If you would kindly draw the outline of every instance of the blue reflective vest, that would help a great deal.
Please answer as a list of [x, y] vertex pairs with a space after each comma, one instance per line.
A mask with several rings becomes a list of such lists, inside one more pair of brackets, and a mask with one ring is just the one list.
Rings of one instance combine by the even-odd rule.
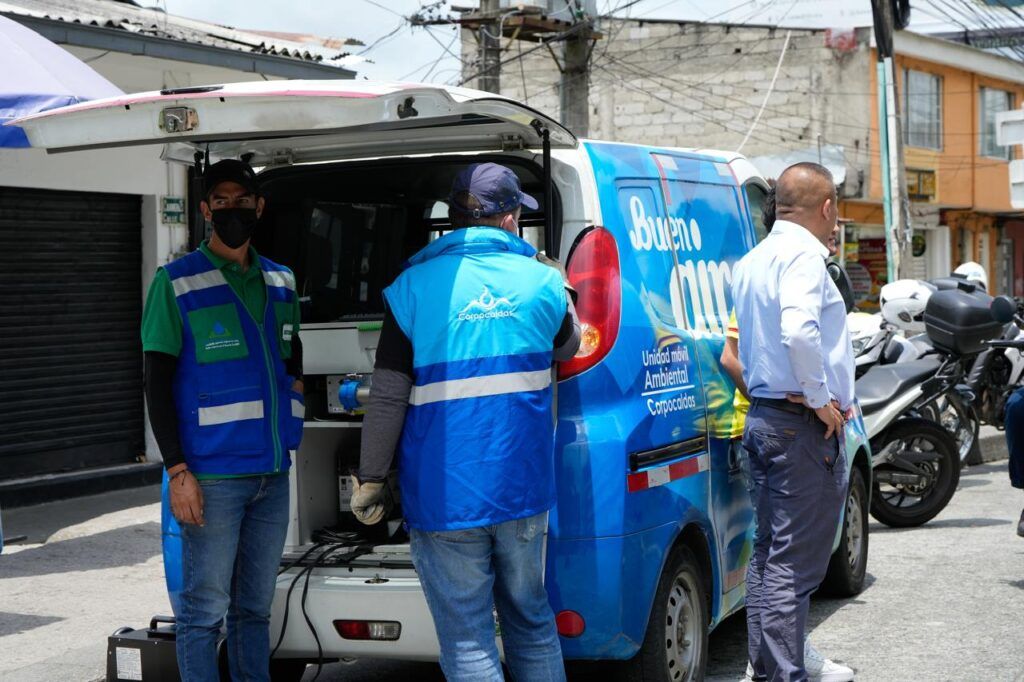
[[281, 349], [292, 340], [292, 312], [296, 294], [293, 274], [286, 268], [261, 256], [258, 263], [266, 285], [267, 301], [263, 320], [256, 321], [219, 271], [201, 251], [196, 251], [164, 266], [172, 285], [183, 324], [183, 341], [173, 388], [183, 454], [190, 469], [199, 474], [237, 475], [270, 473], [287, 470], [290, 464], [289, 450], [297, 448], [301, 439], [304, 413], [303, 396], [291, 390], [293, 379], [286, 372]]
[[431, 531], [479, 527], [530, 516], [551, 509], [555, 500], [554, 480], [551, 365], [554, 339], [568, 308], [560, 273], [534, 260], [534, 248], [514, 235], [496, 228], [477, 227], [453, 231], [427, 246], [409, 261], [409, 267], [384, 293], [389, 308], [413, 347], [413, 386], [399, 447], [399, 471], [403, 511], [410, 527]]

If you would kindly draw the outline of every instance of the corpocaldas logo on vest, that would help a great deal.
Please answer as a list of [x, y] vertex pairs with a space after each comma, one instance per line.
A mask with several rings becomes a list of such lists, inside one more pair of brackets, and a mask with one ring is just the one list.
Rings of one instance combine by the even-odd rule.
[[458, 314], [458, 321], [480, 321], [514, 316], [516, 308], [508, 298], [493, 295], [487, 286], [484, 286], [481, 295], [477, 298], [470, 301]]
[[215, 321], [204, 345], [204, 350], [209, 351], [239, 347], [241, 343], [240, 339], [233, 335], [229, 329], [221, 321]]

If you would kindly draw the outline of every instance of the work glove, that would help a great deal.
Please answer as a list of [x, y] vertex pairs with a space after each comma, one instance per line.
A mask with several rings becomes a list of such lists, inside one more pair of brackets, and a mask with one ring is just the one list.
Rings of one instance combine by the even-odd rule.
[[374, 481], [360, 482], [356, 475], [351, 475], [353, 493], [351, 500], [351, 510], [359, 521], [366, 525], [373, 525], [381, 521], [389, 510], [389, 501], [386, 496], [386, 489], [385, 482], [378, 482]]

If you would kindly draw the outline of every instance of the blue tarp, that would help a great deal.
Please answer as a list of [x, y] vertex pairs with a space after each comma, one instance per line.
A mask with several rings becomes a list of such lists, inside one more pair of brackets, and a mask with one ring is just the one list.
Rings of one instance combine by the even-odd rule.
[[89, 100], [115, 96], [123, 94], [118, 88], [72, 54], [15, 21], [0, 16], [0, 125], [0, 147], [30, 147], [23, 130], [15, 126], [4, 126], [8, 121], [45, 110]]

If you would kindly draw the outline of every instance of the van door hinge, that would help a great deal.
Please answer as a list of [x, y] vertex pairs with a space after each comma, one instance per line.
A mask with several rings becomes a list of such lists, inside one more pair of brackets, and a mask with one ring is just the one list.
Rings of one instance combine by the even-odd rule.
[[501, 150], [504, 152], [521, 150], [525, 149], [525, 140], [521, 135], [515, 134], [503, 134], [500, 136], [501, 140]]

